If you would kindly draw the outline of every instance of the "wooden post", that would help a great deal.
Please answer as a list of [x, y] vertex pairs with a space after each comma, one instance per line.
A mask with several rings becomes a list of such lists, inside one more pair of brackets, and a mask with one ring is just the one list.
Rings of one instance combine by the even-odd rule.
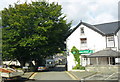
[[85, 67], [87, 64], [87, 58], [85, 58]]
[[109, 66], [110, 64], [110, 56], [109, 58]]
[[86, 67], [88, 64], [88, 58], [86, 58]]
[[97, 66], [99, 62], [98, 59], [99, 58], [96, 58]]
[[91, 63], [91, 61], [89, 57], [88, 60], [89, 64], [88, 65], [92, 64]]

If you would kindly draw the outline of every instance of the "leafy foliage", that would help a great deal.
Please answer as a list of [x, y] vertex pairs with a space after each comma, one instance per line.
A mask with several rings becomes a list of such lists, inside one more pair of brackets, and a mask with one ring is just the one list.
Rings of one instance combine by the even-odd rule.
[[75, 60], [77, 63], [75, 67], [72, 69], [76, 69], [85, 70], [85, 67], [81, 66], [80, 63], [80, 54], [78, 49], [74, 46], [73, 47], [71, 50], [71, 52], [74, 56]]
[[2, 12], [2, 26], [4, 27], [3, 30], [3, 59], [16, 59], [22, 62], [27, 62], [25, 61], [33, 60], [37, 61], [41, 63], [43, 59], [50, 55], [52, 55], [62, 51], [65, 47], [64, 42], [65, 38], [65, 34], [70, 27], [71, 23], [67, 23], [65, 19], [65, 17], [61, 11], [62, 10], [61, 5], [55, 4], [54, 2], [50, 4], [50, 3], [44, 1], [42, 2], [33, 2], [30, 4], [25, 3], [23, 4], [15, 4], [15, 6], [9, 6], [8, 10], [6, 7]]
[[77, 61], [80, 66], [80, 56], [79, 51], [74, 45], [73, 48], [72, 47], [71, 52], [73, 53], [76, 63]]
[[72, 69], [76, 69], [85, 70], [85, 67], [82, 66], [78, 64]]
[[2, 11], [0, 11], [0, 27], [2, 24], [2, 18], [1, 20], [2, 15]]

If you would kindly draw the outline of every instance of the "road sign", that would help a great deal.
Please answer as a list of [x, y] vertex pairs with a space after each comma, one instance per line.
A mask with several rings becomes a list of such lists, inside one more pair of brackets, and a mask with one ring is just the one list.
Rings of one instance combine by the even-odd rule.
[[80, 50], [79, 52], [80, 54], [84, 54], [93, 53], [93, 50]]
[[75, 50], [74, 52], [73, 50], [72, 54], [76, 54]]

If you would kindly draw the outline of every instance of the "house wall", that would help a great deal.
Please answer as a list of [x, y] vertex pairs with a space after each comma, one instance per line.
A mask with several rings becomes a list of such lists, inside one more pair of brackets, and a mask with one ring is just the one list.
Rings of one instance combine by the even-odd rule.
[[71, 34], [66, 40], [67, 53], [68, 53], [67, 59], [67, 63], [68, 67], [67, 65], [68, 69], [67, 67], [68, 71], [72, 70], [72, 68], [76, 65], [74, 57], [72, 53], [71, 52], [72, 47], [74, 46], [78, 49], [80, 50], [80, 39], [78, 38], [79, 36], [80, 30], [76, 29], [78, 30], [73, 31], [75, 32]]
[[[84, 27], [85, 33], [84, 37], [88, 38], [87, 39], [87, 49], [92, 50], [95, 52], [106, 48], [106, 41], [105, 37], [104, 37], [100, 34], [87, 27], [83, 25], [82, 25], [79, 27]], [[83, 36], [80, 36], [81, 39]], [[81, 47], [81, 49], [82, 49], [82, 48]]]
[[[94, 50], [92, 51], [96, 52], [100, 50], [102, 50], [106, 48], [106, 38], [104, 37], [100, 34], [87, 27], [83, 25], [80, 25], [66, 40], [67, 51], [69, 55], [68, 55], [67, 59], [68, 67], [68, 71], [72, 70], [72, 69], [75, 65], [74, 57], [71, 52], [72, 47], [75, 46], [77, 49], [82, 50], [89, 49], [90, 50]], [[80, 37], [81, 38], [87, 38], [87, 47], [81, 47]], [[82, 36], [80, 32], [80, 28], [81, 28], [84, 27], [84, 30], [85, 34], [83, 35]]]
[[[76, 64], [73, 54], [71, 52], [72, 47], [74, 46], [79, 50], [84, 50], [88, 49], [89, 50], [93, 50], [93, 53], [107, 48], [107, 43], [106, 43], [107, 41], [106, 36], [103, 36], [97, 32], [93, 30], [88, 27], [84, 26], [86, 25], [81, 24], [66, 40], [67, 51], [68, 53], [67, 59], [68, 67], [68, 71], [72, 70], [72, 69]], [[114, 41], [115, 45], [113, 49], [112, 47], [111, 49], [119, 51], [117, 50], [120, 50], [120, 31], [118, 31], [117, 36], [114, 36], [114, 39], [115, 43]], [[87, 38], [87, 46], [83, 47], [82, 48], [80, 38]], [[82, 61], [81, 65], [85, 66], [86, 63], [85, 64], [86, 60], [85, 59], [81, 59], [81, 63]], [[84, 28], [84, 34], [81, 34], [80, 28]], [[88, 63], [95, 63], [96, 60], [93, 59], [93, 62], [92, 61], [90, 62], [86, 62]], [[104, 61], [107, 59], [103, 59], [104, 62], [100, 62], [101, 64], [105, 63], [103, 64], [107, 63], [106, 64], [108, 63]], [[110, 45], [114, 44], [112, 43], [114, 42], [110, 43], [108, 44]], [[82, 55], [84, 55], [83, 53]]]
[[[87, 27], [83, 25], [82, 25], [76, 29], [67, 39], [66, 42], [67, 40], [67, 50], [70, 51], [74, 45], [77, 49], [82, 50], [87, 49], [94, 50], [94, 52], [101, 50], [106, 48], [106, 38], [100, 34]], [[81, 46], [80, 43], [80, 38], [87, 38], [87, 47], [85, 48], [79, 47]], [[83, 27], [84, 27], [85, 35], [81, 35], [80, 32], [80, 28]]]
[[114, 41], [109, 41], [109, 43], [107, 39], [106, 38], [107, 42], [107, 48], [111, 48], [113, 50], [118, 51], [118, 35], [116, 36], [117, 35], [112, 36], [114, 37]]

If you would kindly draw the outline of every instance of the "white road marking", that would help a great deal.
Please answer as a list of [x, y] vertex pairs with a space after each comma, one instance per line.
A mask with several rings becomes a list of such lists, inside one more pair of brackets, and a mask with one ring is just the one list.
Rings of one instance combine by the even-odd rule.
[[86, 78], [89, 79], [99, 74], [97, 74], [93, 75]]
[[107, 80], [115, 74], [114, 72], [113, 74], [109, 75], [105, 80]]

